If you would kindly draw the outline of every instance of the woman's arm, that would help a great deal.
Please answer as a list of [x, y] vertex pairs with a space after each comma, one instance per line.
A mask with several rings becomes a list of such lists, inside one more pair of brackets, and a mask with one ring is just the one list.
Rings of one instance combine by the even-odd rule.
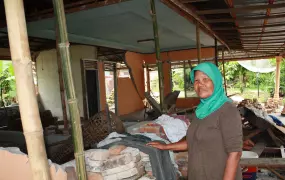
[[220, 116], [219, 122], [219, 126], [221, 131], [225, 150], [226, 151], [228, 155], [224, 172], [224, 176], [223, 180], [235, 180], [238, 172], [240, 158], [241, 158], [243, 142], [243, 137], [242, 128], [241, 117], [238, 110], [237, 109], [232, 103], [231, 106], [224, 110], [224, 111]]
[[167, 144], [163, 144], [159, 142], [151, 142], [146, 145], [151, 146], [158, 149], [165, 150], [180, 151], [184, 151], [188, 149], [187, 145], [187, 141], [185, 140], [183, 140], [175, 143]]
[[224, 174], [223, 180], [235, 180], [236, 178], [237, 168], [239, 168], [239, 163], [242, 153], [240, 152], [231, 152], [231, 154], [230, 152], [227, 160], [226, 165], [226, 166]]

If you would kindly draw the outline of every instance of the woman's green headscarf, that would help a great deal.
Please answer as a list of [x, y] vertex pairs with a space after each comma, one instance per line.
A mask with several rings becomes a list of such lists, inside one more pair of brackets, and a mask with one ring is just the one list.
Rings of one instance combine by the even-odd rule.
[[222, 81], [222, 77], [221, 73], [217, 67], [217, 66], [212, 63], [206, 62], [200, 64], [194, 68], [191, 72], [190, 77], [192, 82], [194, 83], [195, 70], [196, 71], [200, 71], [206, 74], [212, 81], [214, 86], [214, 90], [212, 95], [210, 97], [203, 99], [201, 97], [200, 103], [197, 108], [195, 112], [196, 116], [198, 119], [202, 119], [206, 117], [221, 107], [225, 102], [230, 101], [225, 94]]

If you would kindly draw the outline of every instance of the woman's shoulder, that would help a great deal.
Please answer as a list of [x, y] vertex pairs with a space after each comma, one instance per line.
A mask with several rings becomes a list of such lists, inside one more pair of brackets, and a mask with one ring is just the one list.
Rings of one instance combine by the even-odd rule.
[[223, 106], [221, 108], [221, 112], [225, 113], [229, 113], [238, 112], [238, 109], [235, 104], [229, 101], [228, 101], [226, 102], [225, 102]]

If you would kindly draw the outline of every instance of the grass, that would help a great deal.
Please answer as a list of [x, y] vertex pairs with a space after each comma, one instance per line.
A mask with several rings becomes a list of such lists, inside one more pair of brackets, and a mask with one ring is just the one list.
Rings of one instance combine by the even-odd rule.
[[262, 90], [259, 91], [259, 98], [258, 95], [258, 90], [256, 89], [252, 89], [246, 88], [242, 94], [238, 88], [231, 88], [227, 90], [228, 95], [234, 94], [238, 93], [241, 96], [246, 99], [251, 99], [255, 98], [259, 100], [258, 101], [263, 103], [267, 101], [267, 100], [270, 96], [270, 93]]

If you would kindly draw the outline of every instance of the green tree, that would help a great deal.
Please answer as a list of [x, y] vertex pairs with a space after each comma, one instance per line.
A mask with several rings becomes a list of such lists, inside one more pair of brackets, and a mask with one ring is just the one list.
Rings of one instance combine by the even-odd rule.
[[9, 105], [13, 102], [14, 102], [16, 95], [16, 91], [15, 78], [12, 63], [11, 61], [0, 61], [0, 92], [1, 102], [1, 106]]

